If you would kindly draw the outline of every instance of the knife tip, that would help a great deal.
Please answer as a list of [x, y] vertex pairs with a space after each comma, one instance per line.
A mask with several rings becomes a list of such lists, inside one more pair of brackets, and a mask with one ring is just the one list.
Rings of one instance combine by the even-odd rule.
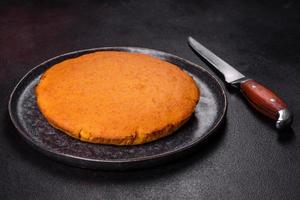
[[187, 39], [189, 44], [191, 44], [194, 40], [194, 38], [190, 36], [188, 36]]

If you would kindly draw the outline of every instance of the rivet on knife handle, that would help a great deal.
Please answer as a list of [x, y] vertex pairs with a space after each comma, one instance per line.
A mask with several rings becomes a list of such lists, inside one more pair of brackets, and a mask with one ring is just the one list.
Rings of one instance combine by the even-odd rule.
[[276, 126], [279, 130], [291, 124], [292, 120], [292, 115], [287, 106], [285, 102], [281, 99], [273, 92], [269, 89], [254, 80], [246, 80], [240, 84], [240, 89], [243, 94], [252, 106], [257, 110], [263, 114], [275, 120], [276, 120]]

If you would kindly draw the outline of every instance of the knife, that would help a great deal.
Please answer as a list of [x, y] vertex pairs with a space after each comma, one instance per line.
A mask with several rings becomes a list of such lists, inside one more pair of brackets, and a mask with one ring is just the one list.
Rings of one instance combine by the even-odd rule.
[[252, 106], [258, 111], [264, 115], [276, 121], [276, 128], [281, 129], [285, 128], [291, 125], [293, 118], [293, 114], [288, 108], [287, 104], [272, 91], [266, 87], [254, 80], [247, 77], [238, 71], [205, 47], [190, 36], [188, 38], [188, 42], [191, 48], [205, 60], [209, 63], [223, 75], [225, 79], [225, 82], [234, 87], [238, 87], [243, 95]]

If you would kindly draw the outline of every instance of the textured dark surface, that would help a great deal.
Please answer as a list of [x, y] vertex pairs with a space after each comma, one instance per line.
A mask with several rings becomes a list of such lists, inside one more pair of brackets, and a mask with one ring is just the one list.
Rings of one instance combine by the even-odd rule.
[[[225, 91], [220, 82], [204, 69], [181, 58], [159, 51], [144, 48], [124, 47], [111, 47], [77, 51], [59, 56], [44, 62], [29, 72], [18, 84], [11, 96], [9, 106], [9, 111], [12, 119], [21, 136], [31, 145], [42, 152], [65, 163], [80, 167], [86, 167], [94, 169], [120, 170], [135, 169], [142, 167], [148, 167], [160, 164], [164, 161], [169, 161], [188, 151], [212, 134], [216, 134], [216, 128], [220, 126], [224, 118], [227, 106]], [[39, 110], [36, 102], [35, 89], [42, 74], [50, 67], [66, 59], [72, 58], [97, 51], [107, 51], [126, 51], [146, 54], [154, 56], [174, 64], [187, 72], [193, 77], [201, 92], [201, 100], [197, 105], [193, 114], [186, 124], [169, 137], [164, 138], [157, 141], [142, 145], [123, 147], [108, 145], [100, 145], [83, 142], [70, 137], [58, 130], [52, 127], [43, 116]]]
[[[300, 141], [299, 137], [300, 125], [299, 118], [300, 78], [300, 6], [298, 2], [281, 0], [273, 1], [211, 1], [207, 0], [193, 1], [89, 1], [11, 1], [0, 1], [0, 121], [0, 199], [279, 199], [300, 199]], [[87, 170], [69, 167], [51, 160], [33, 149], [20, 139], [8, 116], [7, 105], [10, 93], [19, 79], [34, 66], [51, 57], [74, 50], [105, 46], [138, 46], [161, 50], [172, 53], [205, 66], [186, 44], [186, 36], [190, 34], [242, 72], [273, 89], [288, 103], [295, 115], [295, 120], [291, 130], [281, 133], [276, 132], [272, 123], [253, 111], [241, 97], [232, 90], [228, 92], [229, 105], [225, 124], [218, 134], [192, 155], [178, 161], [153, 169], [125, 172], [106, 172]]]

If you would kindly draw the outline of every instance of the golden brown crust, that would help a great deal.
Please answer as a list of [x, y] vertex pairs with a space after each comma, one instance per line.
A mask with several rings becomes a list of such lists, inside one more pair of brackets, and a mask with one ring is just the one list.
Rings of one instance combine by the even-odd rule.
[[147, 55], [133, 53], [106, 51], [88, 54], [56, 64], [45, 72], [36, 88], [37, 104], [43, 114], [51, 125], [73, 137], [85, 141], [95, 143], [121, 145], [134, 145], [149, 142], [171, 134], [185, 122], [192, 114], [200, 96], [199, 90], [192, 78], [176, 66], [172, 64]]

